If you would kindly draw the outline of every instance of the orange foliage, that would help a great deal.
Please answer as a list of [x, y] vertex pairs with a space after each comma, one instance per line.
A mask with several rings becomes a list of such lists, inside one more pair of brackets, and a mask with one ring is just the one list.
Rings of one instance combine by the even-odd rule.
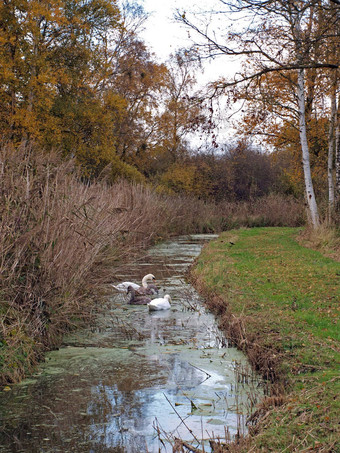
[[200, 165], [198, 168], [195, 164], [185, 163], [175, 163], [163, 174], [160, 180], [161, 186], [166, 188], [169, 193], [185, 193], [190, 195], [194, 195], [199, 197], [206, 198], [210, 190], [210, 186], [211, 182], [206, 178], [204, 173], [209, 167]]

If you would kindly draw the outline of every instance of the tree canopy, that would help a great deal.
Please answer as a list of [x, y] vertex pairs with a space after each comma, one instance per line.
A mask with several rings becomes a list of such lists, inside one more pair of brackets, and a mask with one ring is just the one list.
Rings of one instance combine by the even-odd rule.
[[[57, 149], [63, 156], [75, 158], [81, 168], [85, 181], [103, 177], [110, 181], [120, 178], [151, 184], [166, 192], [190, 194], [202, 198], [239, 200], [279, 191], [299, 197], [305, 192], [313, 223], [317, 224], [319, 215], [315, 197], [322, 197], [328, 191], [330, 213], [340, 200], [339, 113], [339, 2], [329, 0], [261, 0], [220, 0], [221, 10], [214, 13], [225, 17], [225, 26], [219, 31], [208, 22], [204, 27], [191, 12], [178, 12], [177, 19], [191, 30], [194, 44], [192, 49], [180, 50], [165, 63], [159, 63], [138, 33], [146, 23], [147, 15], [138, 3], [118, 4], [117, 0], [4, 0], [0, 5], [0, 99], [2, 106], [0, 117], [1, 142], [17, 145], [29, 140], [47, 152]], [[198, 90], [195, 75], [201, 59], [217, 56], [242, 57], [242, 66], [231, 76], [212, 81], [205, 90]], [[224, 141], [217, 144], [213, 101], [223, 96], [227, 101], [227, 107], [233, 109], [241, 104], [242, 114], [237, 123], [238, 135], [230, 144]], [[201, 150], [197, 136], [208, 135], [209, 145]], [[237, 20], [229, 21], [234, 13]]]

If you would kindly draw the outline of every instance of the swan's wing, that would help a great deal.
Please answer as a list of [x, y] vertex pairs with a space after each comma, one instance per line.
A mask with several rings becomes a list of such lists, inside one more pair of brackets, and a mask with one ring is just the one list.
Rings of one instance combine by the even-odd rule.
[[137, 297], [140, 296], [144, 296], [148, 294], [149, 294], [148, 289], [141, 286], [137, 289], [135, 289], [135, 294]]
[[140, 286], [132, 282], [123, 282], [116, 285], [111, 285], [112, 287], [121, 292], [126, 292], [128, 287], [131, 286], [135, 289], [135, 290], [139, 288]]
[[168, 300], [163, 298], [158, 298], [153, 300], [148, 304], [149, 310], [159, 310], [168, 309], [170, 308], [170, 304]]
[[147, 304], [149, 311], [156, 311], [160, 309], [158, 307], [154, 305], [150, 302], [150, 303]]
[[135, 297], [137, 298], [132, 298], [129, 302], [129, 304], [134, 305], [146, 305], [151, 302], [151, 299], [147, 297]]
[[156, 295], [156, 294], [158, 295], [159, 294], [159, 290], [156, 285], [152, 284], [148, 284], [147, 292], [148, 290], [147, 294]]
[[150, 284], [146, 287], [141, 286], [137, 291], [136, 289], [136, 294], [145, 295], [155, 295], [159, 293], [158, 289], [155, 285], [151, 284]]

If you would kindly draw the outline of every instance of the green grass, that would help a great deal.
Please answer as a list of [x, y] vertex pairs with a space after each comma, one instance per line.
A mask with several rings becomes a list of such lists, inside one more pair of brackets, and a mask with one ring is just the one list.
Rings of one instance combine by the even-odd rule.
[[[255, 228], [222, 233], [218, 239], [208, 244], [203, 250], [192, 272], [193, 277], [204, 290], [219, 297], [225, 304], [226, 310], [221, 319], [231, 313], [242, 320], [245, 327], [247, 342], [243, 349], [251, 356], [255, 342], [258, 352], [253, 361], [254, 365], [266, 357], [271, 356], [271, 366], [275, 367], [275, 379], [285, 384], [285, 403], [279, 407], [272, 407], [264, 421], [259, 422], [256, 434], [251, 440], [254, 451], [306, 451], [331, 452], [340, 451], [339, 415], [340, 409], [338, 398], [340, 387], [339, 373], [340, 356], [339, 351], [340, 263], [299, 244], [296, 239], [301, 229], [293, 228]], [[266, 371], [259, 366], [264, 375]], [[228, 329], [228, 321], [224, 324]]]

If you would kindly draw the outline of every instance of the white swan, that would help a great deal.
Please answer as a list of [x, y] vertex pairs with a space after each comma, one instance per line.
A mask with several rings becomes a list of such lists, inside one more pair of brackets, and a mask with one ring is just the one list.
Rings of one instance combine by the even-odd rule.
[[[123, 282], [116, 285], [111, 284], [111, 286], [120, 292], [124, 292], [126, 293], [129, 286], [130, 286], [136, 290], [140, 288], [141, 288], [141, 286], [133, 282], [125, 281], [127, 282]], [[152, 274], [148, 274], [143, 277], [142, 282], [142, 287], [147, 289], [148, 285], [148, 281], [154, 281], [156, 277]]]
[[150, 302], [147, 304], [150, 312], [151, 311], [166, 310], [171, 308], [171, 307], [170, 303], [171, 299], [170, 295], [166, 294], [163, 298], [158, 298], [154, 299]]

